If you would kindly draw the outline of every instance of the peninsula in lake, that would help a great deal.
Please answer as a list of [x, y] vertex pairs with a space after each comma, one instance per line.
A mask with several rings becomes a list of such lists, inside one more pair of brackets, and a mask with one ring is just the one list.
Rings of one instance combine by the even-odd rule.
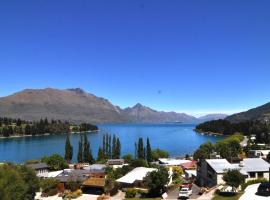
[[32, 121], [39, 120], [42, 118], [57, 119], [65, 121], [80, 122], [86, 122], [95, 124], [106, 123], [166, 123], [170, 122], [193, 123], [198, 123], [215, 119], [222, 119], [226, 117], [226, 115], [220, 114], [207, 115], [199, 118], [183, 113], [169, 112], [157, 111], [151, 108], [145, 106], [139, 103], [132, 107], [124, 108], [114, 105], [108, 100], [104, 98], [98, 97], [93, 94], [88, 93], [79, 88], [62, 90], [50, 88], [44, 89], [27, 89], [5, 97], [0, 98], [0, 112], [2, 116], [13, 118], [19, 118]]

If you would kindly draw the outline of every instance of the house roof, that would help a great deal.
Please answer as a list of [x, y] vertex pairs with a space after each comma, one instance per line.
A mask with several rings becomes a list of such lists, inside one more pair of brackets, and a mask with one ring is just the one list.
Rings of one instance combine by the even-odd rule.
[[124, 164], [124, 159], [109, 159], [107, 162], [108, 165], [117, 165], [122, 164], [120, 165]]
[[61, 182], [68, 182], [66, 181], [71, 180], [78, 181], [76, 180], [82, 181], [86, 180], [89, 176], [90, 175], [90, 171], [88, 170], [80, 170], [64, 169], [62, 173], [55, 177], [55, 179], [59, 180]]
[[181, 164], [182, 168], [187, 169], [191, 169], [196, 167], [197, 163], [197, 161], [192, 161], [185, 163]]
[[244, 171], [247, 172], [264, 172], [269, 171], [270, 164], [268, 163], [264, 160], [260, 158], [247, 158], [243, 159], [241, 167], [239, 164], [233, 164], [233, 165], [235, 168], [239, 168]]
[[235, 168], [225, 159], [206, 159], [206, 161], [212, 168], [212, 169], [216, 171], [216, 173], [224, 173], [225, 170], [231, 169]]
[[35, 163], [37, 164], [32, 164], [26, 165], [29, 167], [35, 170], [44, 169], [48, 169], [49, 168], [47, 164], [45, 163]]
[[105, 185], [105, 178], [90, 178], [86, 179], [83, 183], [83, 186], [96, 187], [104, 187]]
[[98, 173], [105, 172], [106, 165], [100, 164], [94, 164], [92, 165], [88, 165], [90, 166], [83, 167], [83, 169], [88, 170], [92, 173]]
[[239, 169], [242, 174], [246, 174], [249, 172], [264, 172], [269, 171], [270, 164], [260, 158], [246, 158], [241, 162], [241, 166], [240, 164], [231, 164], [225, 159], [206, 159], [206, 161], [216, 172], [217, 173], [224, 173], [226, 170], [231, 169]]
[[188, 160], [180, 159], [166, 158], [160, 158], [159, 161], [160, 163], [168, 166], [179, 166], [185, 163], [188, 163], [192, 161]]
[[138, 167], [134, 169], [128, 173], [124, 176], [116, 180], [118, 182], [123, 183], [132, 184], [136, 181], [142, 181], [149, 171], [150, 172], [155, 171], [158, 169], [152, 168]]

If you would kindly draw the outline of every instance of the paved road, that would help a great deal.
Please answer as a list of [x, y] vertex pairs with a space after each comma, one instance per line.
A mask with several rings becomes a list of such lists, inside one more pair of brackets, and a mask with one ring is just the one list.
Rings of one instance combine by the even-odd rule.
[[258, 188], [260, 184], [254, 184], [249, 186], [245, 189], [245, 193], [241, 196], [239, 200], [267, 200], [267, 199], [269, 200], [270, 198], [270, 197], [266, 197], [258, 196], [255, 194], [257, 192], [257, 188]]
[[[198, 195], [198, 194], [200, 190], [200, 189], [197, 185], [193, 184], [192, 188], [192, 192], [193, 190], [191, 197], [190, 195], [190, 199], [196, 199], [201, 195]], [[173, 200], [174, 199], [178, 199], [179, 192], [179, 188], [175, 188], [177, 189], [171, 191], [171, 192], [168, 193], [168, 195], [167, 199]]]

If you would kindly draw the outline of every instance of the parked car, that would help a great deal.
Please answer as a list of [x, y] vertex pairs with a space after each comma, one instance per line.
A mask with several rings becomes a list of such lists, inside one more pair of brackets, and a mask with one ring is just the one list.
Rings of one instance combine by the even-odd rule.
[[179, 198], [182, 199], [188, 199], [192, 194], [192, 190], [188, 188], [182, 188], [179, 192]]

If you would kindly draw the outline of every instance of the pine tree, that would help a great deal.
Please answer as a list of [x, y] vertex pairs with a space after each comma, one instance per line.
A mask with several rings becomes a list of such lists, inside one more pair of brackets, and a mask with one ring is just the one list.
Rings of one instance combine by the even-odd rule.
[[116, 141], [116, 137], [117, 136], [113, 135], [112, 146], [112, 158], [115, 159], [117, 158], [117, 150]]
[[135, 144], [135, 153], [134, 158], [137, 159], [138, 157], [138, 147], [136, 141]]
[[97, 161], [103, 161], [104, 159], [103, 149], [100, 147], [99, 148], [97, 157]]
[[82, 136], [80, 136], [80, 142], [79, 140], [78, 150], [77, 159], [78, 163], [82, 163], [83, 161], [83, 148], [82, 144], [83, 146], [82, 141]]
[[70, 139], [68, 134], [67, 136], [65, 146], [65, 159], [68, 163], [69, 162], [72, 160], [73, 154], [73, 148], [70, 142]]
[[109, 135], [109, 142], [108, 146], [109, 148], [108, 157], [111, 158], [112, 158], [112, 152], [111, 139], [111, 135]]
[[138, 147], [137, 151], [139, 152], [137, 153], [138, 159], [144, 159], [145, 158], [144, 154], [144, 150], [143, 139], [141, 138], [139, 138], [138, 145], [137, 149]]
[[105, 149], [106, 144], [105, 135], [103, 135], [103, 143], [102, 150], [103, 158], [107, 157], [106, 156], [105, 153], [106, 155], [106, 147]]
[[93, 158], [90, 146], [90, 143], [89, 142], [86, 134], [84, 134], [83, 145], [83, 162], [86, 162], [92, 164], [93, 162]]
[[120, 140], [121, 139], [117, 138], [116, 143], [116, 158], [119, 159], [121, 155], [121, 145]]
[[147, 142], [146, 153], [146, 158], [148, 162], [152, 162], [153, 160], [152, 152], [150, 143], [149, 138], [147, 138]]

